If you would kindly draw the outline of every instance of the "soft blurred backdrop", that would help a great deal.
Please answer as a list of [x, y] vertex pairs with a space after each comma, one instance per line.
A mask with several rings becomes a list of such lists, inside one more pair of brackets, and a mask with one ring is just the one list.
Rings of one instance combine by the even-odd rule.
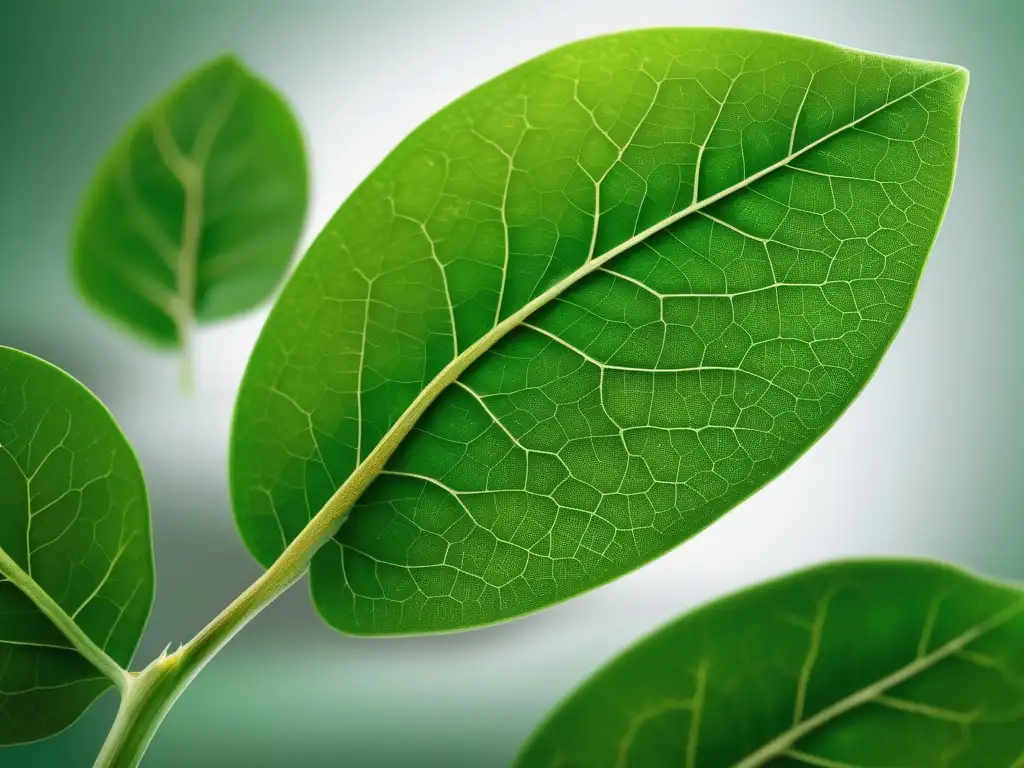
[[[303, 124], [313, 159], [314, 197], [306, 243], [361, 179], [422, 119], [475, 85], [537, 53], [581, 37], [643, 26], [692, 25], [741, 26], [801, 34], [880, 52], [958, 63], [972, 70], [954, 198], [908, 321], [866, 392], [826, 437], [790, 471], [698, 538], [627, 578], [553, 609], [506, 625], [458, 635], [390, 640], [341, 637], [320, 623], [301, 584], [265, 612], [200, 676], [169, 715], [144, 764], [150, 768], [225, 766], [304, 768], [308, 766], [503, 766], [547, 710], [607, 657], [670, 618], [723, 592], [808, 563], [849, 554], [910, 553], [945, 558], [998, 577], [1024, 579], [1024, 513], [1021, 502], [1024, 371], [1024, 259], [1020, 74], [1021, 0], [859, 0], [852, 2], [733, 0], [370, 0], [355, 2], [192, 0], [188, 2], [0, 0], [0, 343], [25, 349], [66, 368], [109, 405], [139, 452], [151, 489], [158, 575], [157, 601], [138, 658], [146, 661], [166, 645], [187, 639], [259, 573], [233, 528], [227, 493], [226, 449], [235, 391], [266, 311], [200, 333], [198, 394], [189, 400], [178, 394], [177, 362], [136, 344], [82, 306], [68, 279], [68, 243], [80, 196], [99, 158], [136, 112], [183, 74], [218, 53], [232, 49], [286, 94]], [[47, 742], [0, 751], [3, 768], [90, 766], [116, 706], [111, 694], [70, 730]]]

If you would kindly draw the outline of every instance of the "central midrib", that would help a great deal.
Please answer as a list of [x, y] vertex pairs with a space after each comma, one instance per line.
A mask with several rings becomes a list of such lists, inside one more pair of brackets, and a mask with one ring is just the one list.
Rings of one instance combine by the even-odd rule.
[[182, 218], [175, 285], [175, 300], [171, 319], [176, 327], [182, 355], [182, 384], [187, 389], [191, 387], [191, 344], [192, 326], [196, 321], [196, 297], [199, 259], [205, 204], [206, 165], [215, 142], [230, 113], [241, 86], [241, 80], [232, 77], [199, 127], [191, 151], [187, 153], [180, 148], [165, 112], [158, 113], [153, 126], [159, 154], [165, 164], [182, 187], [184, 195], [184, 209]]
[[[745, 188], [818, 146], [921, 90], [953, 75], [959, 70], [955, 69], [922, 84], [821, 137], [739, 182], [710, 196], [692, 204], [646, 229], [597, 257], [591, 259], [497, 324], [487, 333], [451, 360], [425, 387], [362, 462], [355, 469], [280, 556], [274, 565], [283, 567], [303, 560], [307, 562], [318, 548], [337, 532], [349, 510], [379, 473], [420, 417], [446, 387], [454, 381], [473, 363], [507, 334], [519, 326], [531, 315], [603, 265], [679, 221]], [[594, 228], [599, 226], [599, 211], [595, 211]]]

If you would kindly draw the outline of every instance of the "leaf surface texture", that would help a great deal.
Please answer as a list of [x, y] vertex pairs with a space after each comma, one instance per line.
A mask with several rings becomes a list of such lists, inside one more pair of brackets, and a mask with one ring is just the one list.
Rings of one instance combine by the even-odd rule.
[[747, 31], [674, 29], [632, 32], [580, 42], [533, 59], [461, 98], [414, 131], [346, 201], [304, 258], [273, 311], [254, 352], [240, 393], [232, 448], [232, 492], [241, 535], [259, 561], [268, 565], [390, 430], [403, 429], [402, 413], [436, 395], [334, 539], [312, 561], [312, 595], [326, 621], [347, 633], [382, 634], [450, 630], [502, 620], [546, 606], [622, 575], [692, 536], [785, 469], [827, 429], [864, 386], [905, 316], [951, 189], [966, 72], [960, 68], [862, 53], [804, 39]]

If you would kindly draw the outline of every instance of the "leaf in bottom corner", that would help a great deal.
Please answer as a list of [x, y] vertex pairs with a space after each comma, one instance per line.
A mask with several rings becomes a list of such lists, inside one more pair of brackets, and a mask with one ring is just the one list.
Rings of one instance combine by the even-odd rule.
[[0, 745], [27, 742], [51, 736], [72, 724], [113, 681], [76, 649], [52, 617], [56, 614], [71, 622], [116, 665], [127, 667], [141, 636], [153, 598], [154, 576], [147, 492], [138, 461], [110, 413], [84, 386], [59, 369], [31, 355], [0, 346]]
[[680, 618], [622, 654], [570, 696], [533, 736], [517, 762], [518, 768], [558, 767], [563, 768], [723, 768], [885, 767], [1005, 768], [1024, 765], [1024, 590], [989, 582], [936, 562], [879, 560], [836, 563], [808, 570], [726, 597]]

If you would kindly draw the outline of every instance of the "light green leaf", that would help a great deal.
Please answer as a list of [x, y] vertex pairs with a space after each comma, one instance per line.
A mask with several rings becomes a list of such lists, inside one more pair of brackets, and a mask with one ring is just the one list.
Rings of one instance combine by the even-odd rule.
[[758, 768], [826, 768], [883, 767], [1010, 768], [1024, 764], [1024, 590], [983, 580], [945, 565], [916, 561], [854, 561], [818, 567], [729, 596], [687, 615], [646, 638], [595, 675], [561, 705], [532, 738], [516, 764], [521, 768], [660, 768]]
[[109, 412], [90, 392], [64, 372], [31, 355], [0, 346], [0, 730], [0, 746], [49, 737], [73, 723], [104, 690], [125, 682], [125, 672], [144, 628], [153, 597], [154, 575], [146, 488], [137, 458]]
[[635, 569], [694, 535], [785, 469], [831, 426], [867, 382], [906, 314], [951, 190], [967, 71], [957, 67], [863, 53], [805, 39], [750, 31], [666, 29], [625, 33], [580, 42], [536, 58], [459, 99], [413, 132], [344, 203], [299, 266], [269, 318], [246, 372], [236, 413], [231, 480], [237, 519], [245, 543], [263, 565], [271, 563], [348, 477], [380, 472], [333, 541], [320, 549], [311, 566], [313, 599], [328, 623], [349, 633], [374, 634], [451, 630], [502, 620], [555, 603]]
[[75, 237], [73, 262], [76, 280], [83, 294], [93, 305], [147, 341], [163, 346], [186, 347], [191, 325], [217, 320], [247, 310], [268, 297], [284, 273], [301, 231], [307, 200], [307, 172], [303, 141], [295, 120], [282, 98], [233, 57], [225, 55], [193, 73], [143, 113], [107, 156], [88, 192]]

